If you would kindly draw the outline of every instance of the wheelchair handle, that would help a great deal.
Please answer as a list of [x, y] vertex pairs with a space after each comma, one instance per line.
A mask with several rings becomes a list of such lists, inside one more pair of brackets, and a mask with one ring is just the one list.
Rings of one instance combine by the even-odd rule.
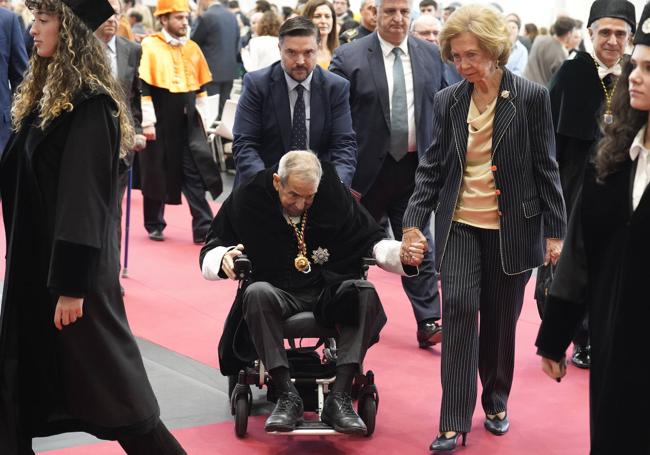
[[233, 262], [233, 267], [235, 275], [237, 280], [242, 281], [248, 279], [251, 273], [252, 269], [252, 264], [249, 258], [244, 254], [236, 257]]

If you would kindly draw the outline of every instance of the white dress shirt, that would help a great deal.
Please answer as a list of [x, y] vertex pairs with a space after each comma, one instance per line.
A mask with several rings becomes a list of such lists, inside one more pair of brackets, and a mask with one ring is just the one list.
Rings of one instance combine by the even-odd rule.
[[117, 57], [116, 50], [116, 38], [114, 35], [106, 44], [106, 53], [110, 63], [112, 75], [116, 78], [118, 77]]
[[305, 106], [306, 140], [307, 147], [309, 148], [310, 132], [310, 90], [313, 74], [313, 70], [303, 82], [297, 82], [285, 72], [284, 73], [287, 84], [290, 108], [291, 120], [293, 120], [294, 107], [298, 96], [297, 91], [295, 90], [298, 85], [302, 85], [305, 89], [303, 93], [304, 102]]
[[395, 46], [381, 38], [377, 33], [383, 55], [391, 114], [392, 114], [393, 71], [393, 66], [395, 59], [395, 55], [392, 51], [394, 47], [399, 47], [402, 51], [401, 56], [406, 87], [406, 91], [408, 115], [408, 151], [412, 152], [417, 151], [416, 132], [414, 102], [414, 89], [413, 74], [407, 41], [408, 35], [399, 46]]
[[639, 132], [635, 138], [630, 149], [630, 156], [633, 161], [638, 159], [637, 167], [634, 179], [632, 199], [633, 205], [633, 209], [635, 211], [650, 181], [650, 152], [644, 145], [646, 130], [646, 125]]

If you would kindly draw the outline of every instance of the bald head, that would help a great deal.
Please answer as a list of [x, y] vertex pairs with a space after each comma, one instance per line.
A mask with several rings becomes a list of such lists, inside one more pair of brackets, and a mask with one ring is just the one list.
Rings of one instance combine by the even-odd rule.
[[441, 22], [433, 16], [428, 14], [422, 14], [411, 23], [411, 31], [413, 36], [430, 42], [434, 44], [439, 45], [438, 37], [442, 27]]

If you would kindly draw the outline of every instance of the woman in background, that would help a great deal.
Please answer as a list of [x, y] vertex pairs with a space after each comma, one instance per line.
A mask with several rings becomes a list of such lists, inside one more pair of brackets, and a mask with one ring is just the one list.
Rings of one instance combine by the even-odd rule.
[[280, 56], [278, 35], [281, 24], [279, 18], [274, 12], [269, 10], [262, 14], [261, 18], [255, 25], [256, 29], [247, 46], [241, 50], [241, 55], [244, 67], [248, 73], [268, 66], [280, 60]]
[[316, 25], [320, 32], [320, 45], [317, 62], [319, 66], [326, 70], [328, 69], [334, 52], [339, 45], [338, 33], [336, 21], [336, 15], [332, 4], [327, 0], [309, 0], [305, 6], [303, 16], [311, 20]]

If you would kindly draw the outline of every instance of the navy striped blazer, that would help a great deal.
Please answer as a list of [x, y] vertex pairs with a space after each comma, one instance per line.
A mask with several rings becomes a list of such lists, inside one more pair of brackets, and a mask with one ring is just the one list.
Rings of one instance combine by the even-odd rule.
[[[566, 230], [566, 215], [555, 154], [555, 143], [549, 96], [546, 88], [517, 76], [504, 69], [495, 112], [492, 142], [492, 161], [500, 220], [500, 246], [502, 267], [506, 274], [516, 274], [539, 266], [543, 261], [545, 238], [563, 238]], [[432, 209], [435, 213], [435, 253], [438, 270], [443, 261], [447, 240], [460, 191], [465, 167], [468, 138], [467, 117], [473, 85], [465, 80], [436, 93], [434, 102], [433, 141], [425, 155], [421, 156], [416, 175], [416, 187], [404, 216], [403, 226], [424, 228]]]

